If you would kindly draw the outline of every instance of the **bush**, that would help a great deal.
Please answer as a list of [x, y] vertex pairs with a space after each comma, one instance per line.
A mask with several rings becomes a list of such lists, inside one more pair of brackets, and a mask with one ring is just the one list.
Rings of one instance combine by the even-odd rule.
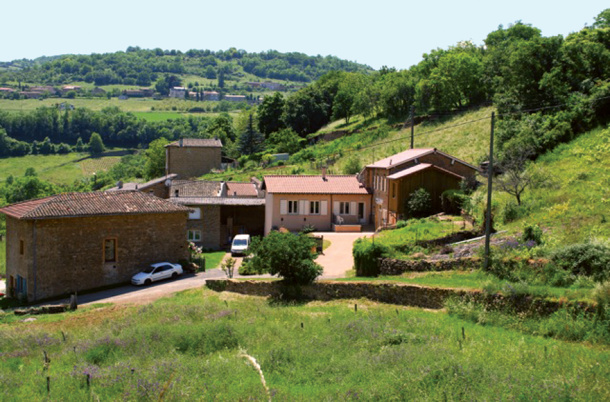
[[538, 245], [542, 244], [542, 237], [543, 233], [541, 228], [536, 224], [525, 226], [522, 237], [522, 241], [526, 243], [532, 241]]
[[441, 195], [441, 203], [443, 212], [447, 214], [455, 215], [459, 215], [461, 211], [462, 207], [462, 202], [465, 196], [463, 192], [459, 190], [451, 189], [444, 191]]
[[343, 171], [344, 174], [357, 174], [362, 170], [362, 166], [360, 160], [360, 158], [356, 155], [352, 155], [347, 161], [344, 166]]
[[570, 245], [554, 251], [551, 255], [551, 262], [556, 266], [570, 272], [575, 275], [580, 275], [592, 277], [597, 282], [601, 282], [610, 279], [610, 247], [604, 244], [591, 242], [587, 243]]
[[360, 238], [354, 242], [353, 249], [354, 264], [355, 266], [357, 276], [379, 276], [379, 263], [378, 259], [388, 255], [389, 251], [388, 247], [378, 242], [374, 244], [370, 239]]
[[396, 229], [399, 229], [407, 226], [408, 225], [408, 221], [404, 220], [398, 220], [396, 223]]
[[417, 218], [425, 217], [429, 215], [431, 211], [431, 204], [432, 202], [430, 194], [423, 188], [419, 188], [419, 189], [412, 193], [408, 199], [406, 203], [406, 210], [409, 216]]
[[311, 251], [314, 245], [314, 239], [303, 234], [295, 234], [273, 231], [261, 240], [260, 238], [254, 238], [250, 248], [253, 255], [248, 265], [251, 265], [251, 269], [259, 273], [265, 272], [282, 277], [285, 283], [291, 285], [304, 285], [312, 283], [323, 272], [323, 268], [318, 264], [313, 261], [315, 255]]
[[247, 257], [242, 260], [242, 264], [240, 266], [238, 270], [239, 275], [246, 276], [259, 274], [253, 268], [251, 264], [249, 262], [249, 257], [248, 259]]

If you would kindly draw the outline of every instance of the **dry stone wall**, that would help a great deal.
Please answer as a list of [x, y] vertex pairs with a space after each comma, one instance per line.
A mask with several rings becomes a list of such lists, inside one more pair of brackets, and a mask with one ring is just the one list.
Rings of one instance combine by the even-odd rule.
[[401, 260], [389, 258], [379, 258], [380, 275], [387, 276], [400, 275], [406, 272], [419, 272], [436, 271], [459, 270], [466, 270], [478, 268], [481, 266], [481, 259], [475, 258], [443, 259], [445, 260]]

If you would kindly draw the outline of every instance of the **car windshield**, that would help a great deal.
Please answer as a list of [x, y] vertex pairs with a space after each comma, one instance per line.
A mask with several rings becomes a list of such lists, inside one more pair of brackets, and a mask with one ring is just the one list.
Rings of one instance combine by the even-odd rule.
[[151, 267], [146, 268], [143, 272], [147, 274], [149, 274], [153, 272], [155, 268], [154, 266], [149, 266]]
[[235, 239], [233, 243], [234, 246], [247, 246], [247, 241], [244, 239]]

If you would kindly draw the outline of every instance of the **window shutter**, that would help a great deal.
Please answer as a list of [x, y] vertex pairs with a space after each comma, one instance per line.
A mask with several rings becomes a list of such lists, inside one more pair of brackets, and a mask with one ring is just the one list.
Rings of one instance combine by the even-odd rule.
[[350, 205], [350, 215], [356, 215], [357, 213], [357, 203], [355, 202], [351, 202]]
[[328, 213], [328, 208], [327, 201], [322, 199], [320, 207], [321, 209], [320, 211], [321, 215], [327, 215]]
[[339, 215], [340, 213], [340, 203], [336, 201], [335, 200], [333, 207], [333, 212], [335, 215]]
[[280, 200], [280, 214], [282, 215], [286, 215], [288, 211], [287, 210], [287, 200]]
[[309, 204], [307, 200], [300, 200], [299, 203], [300, 203], [299, 208], [299, 213], [303, 215], [308, 215], [309, 213]]

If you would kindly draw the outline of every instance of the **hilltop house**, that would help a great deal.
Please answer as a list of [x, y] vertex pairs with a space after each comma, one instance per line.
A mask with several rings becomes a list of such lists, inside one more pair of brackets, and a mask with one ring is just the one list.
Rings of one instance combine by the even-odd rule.
[[376, 227], [395, 224], [397, 220], [405, 218], [405, 204], [411, 194], [419, 188], [424, 188], [432, 195], [432, 207], [436, 212], [441, 210], [441, 195], [446, 189], [460, 189], [460, 182], [464, 179], [473, 179], [478, 171], [476, 167], [457, 158], [433, 148], [410, 149], [375, 162], [365, 167], [360, 176], [363, 183], [372, 193], [374, 198], [374, 222]]
[[126, 282], [135, 274], [152, 263], [163, 261], [175, 262], [188, 257], [187, 243], [184, 236], [189, 208], [137, 191], [117, 191], [113, 192], [69, 193], [13, 204], [0, 209], [6, 216], [6, 269], [8, 294], [14, 297], [22, 297], [31, 302], [85, 290]]
[[186, 179], [200, 176], [209, 172], [213, 169], [221, 169], [222, 158], [221, 154], [222, 150], [222, 142], [218, 139], [199, 139], [185, 138], [171, 143], [165, 146], [166, 152], [166, 175], [173, 174], [177, 174], [182, 179]]
[[354, 231], [359, 231], [362, 225], [370, 223], [371, 203], [371, 193], [360, 183], [355, 175], [329, 175], [323, 174], [314, 176], [294, 175], [285, 175], [265, 176], [262, 189], [266, 190], [265, 203], [265, 235], [274, 229], [282, 227], [292, 231], [298, 231], [307, 226], [313, 226], [317, 230], [327, 231], [331, 230], [340, 231], [344, 229]]

